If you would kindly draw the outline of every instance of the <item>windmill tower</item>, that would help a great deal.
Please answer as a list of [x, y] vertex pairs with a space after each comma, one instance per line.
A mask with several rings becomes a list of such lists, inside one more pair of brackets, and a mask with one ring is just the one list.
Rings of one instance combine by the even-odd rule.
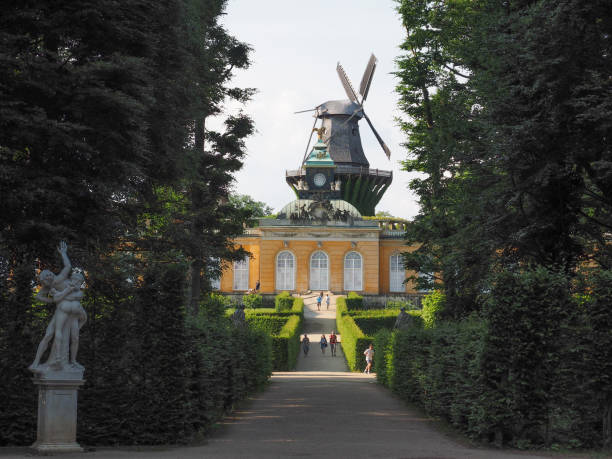
[[286, 181], [301, 199], [310, 199], [321, 196], [308, 173], [308, 163], [315, 153], [320, 155], [324, 146], [335, 167], [333, 176], [335, 183], [332, 187], [333, 193], [327, 199], [343, 199], [357, 208], [362, 215], [371, 216], [375, 214], [375, 208], [392, 181], [392, 172], [370, 168], [362, 146], [359, 130], [359, 121], [364, 118], [370, 127], [386, 155], [390, 159], [390, 151], [376, 130], [365, 112], [363, 104], [368, 95], [377, 62], [376, 57], [372, 54], [366, 67], [359, 89], [360, 99], [339, 62], [337, 66], [337, 73], [349, 99], [328, 101], [321, 104], [315, 108], [315, 125], [320, 119], [321, 127], [313, 130], [319, 132], [319, 140], [309, 155], [308, 150], [312, 136], [312, 132], [308, 142], [307, 151], [300, 169], [286, 172]]

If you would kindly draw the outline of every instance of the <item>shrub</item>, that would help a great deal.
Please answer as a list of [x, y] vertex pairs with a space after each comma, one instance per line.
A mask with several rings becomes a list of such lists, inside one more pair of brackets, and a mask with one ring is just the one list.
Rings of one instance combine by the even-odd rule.
[[398, 309], [404, 308], [408, 311], [413, 310], [421, 310], [413, 301], [407, 300], [403, 300], [395, 299], [397, 300], [389, 299], [385, 304], [385, 309]]
[[348, 295], [345, 300], [347, 309], [349, 311], [363, 309], [363, 297], [354, 292], [349, 292]]
[[304, 300], [302, 298], [296, 297], [294, 300], [293, 305], [291, 309], [291, 313], [294, 314], [302, 315], [303, 317]]
[[336, 315], [337, 329], [341, 336], [342, 348], [346, 358], [350, 371], [362, 371], [365, 367], [365, 361], [362, 357], [363, 352], [373, 341], [373, 337], [367, 337], [358, 326], [349, 314], [347, 310], [346, 301], [346, 297], [338, 297], [336, 301]]
[[249, 328], [261, 330], [269, 335], [278, 335], [287, 321], [287, 316], [279, 316], [267, 314], [250, 314], [246, 311], [246, 320]]
[[277, 335], [272, 336], [273, 344], [273, 369], [276, 371], [288, 371], [295, 368], [300, 349], [300, 336], [302, 328], [303, 317], [295, 314], [285, 319], [285, 324]]
[[278, 294], [275, 298], [275, 310], [278, 312], [282, 312], [289, 311], [292, 307], [294, 303], [294, 299], [289, 292], [285, 291]]
[[253, 309], [262, 307], [263, 301], [262, 296], [258, 294], [247, 294], [242, 297], [243, 304], [244, 304], [246, 308]]
[[387, 369], [388, 365], [386, 360], [388, 355], [390, 354], [389, 349], [389, 345], [391, 341], [392, 331], [385, 329], [381, 329], [376, 334], [374, 340], [374, 349], [379, 351], [374, 353], [374, 365], [376, 372], [377, 381], [384, 385], [388, 385], [387, 376]]
[[425, 328], [430, 328], [434, 327], [444, 309], [446, 300], [445, 294], [439, 290], [435, 290], [423, 298], [423, 305], [421, 317]]

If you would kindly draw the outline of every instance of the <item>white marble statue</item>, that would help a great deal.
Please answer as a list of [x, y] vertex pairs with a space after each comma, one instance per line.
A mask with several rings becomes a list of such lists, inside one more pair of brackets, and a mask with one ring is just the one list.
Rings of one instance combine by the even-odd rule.
[[[55, 303], [57, 307], [53, 316], [47, 327], [45, 335], [39, 345], [34, 362], [29, 368], [36, 373], [40, 373], [50, 370], [83, 370], [83, 368], [76, 360], [79, 342], [79, 331], [86, 320], [86, 314], [80, 302], [83, 296], [81, 288], [84, 281], [83, 275], [79, 272], [75, 271], [68, 277], [71, 270], [71, 264], [67, 254], [67, 246], [65, 242], [61, 242], [58, 251], [62, 257], [64, 266], [60, 273], [56, 275], [47, 270], [43, 270], [39, 276], [41, 287], [36, 297], [40, 301], [47, 303]], [[52, 346], [47, 360], [43, 365], [39, 362], [53, 339]]]

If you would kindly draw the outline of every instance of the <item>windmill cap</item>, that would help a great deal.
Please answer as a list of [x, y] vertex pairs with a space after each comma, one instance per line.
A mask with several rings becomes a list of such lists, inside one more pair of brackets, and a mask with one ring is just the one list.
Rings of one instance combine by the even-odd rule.
[[362, 113], [360, 110], [361, 106], [353, 101], [347, 99], [345, 100], [338, 100], [328, 101], [323, 103], [319, 107], [320, 118], [325, 117], [329, 115], [345, 115], [350, 116], [355, 114], [355, 118], [359, 119], [363, 117]]

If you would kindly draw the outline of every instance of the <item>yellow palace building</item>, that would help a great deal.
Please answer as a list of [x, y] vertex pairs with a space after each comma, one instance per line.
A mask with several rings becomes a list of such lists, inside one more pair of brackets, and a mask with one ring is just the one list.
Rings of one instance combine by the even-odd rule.
[[419, 296], [411, 281], [403, 282], [414, 273], [404, 270], [401, 253], [413, 249], [404, 244], [405, 223], [374, 220], [375, 207], [392, 181], [392, 172], [370, 168], [361, 143], [358, 121], [365, 116], [386, 154], [390, 152], [365, 115], [361, 104], [366, 97], [376, 61], [373, 55], [362, 80], [360, 102], [340, 67], [338, 72], [350, 99], [325, 102], [317, 107], [315, 116], [321, 123], [317, 130], [318, 140], [298, 170], [286, 171], [286, 181], [298, 198], [285, 206], [276, 217], [260, 219], [257, 227], [248, 229], [234, 242], [248, 251], [252, 256], [226, 267], [216, 287], [225, 294], [241, 294], [255, 288], [260, 283], [259, 293], [272, 294], [284, 291], [299, 293], [310, 291], [330, 291], [334, 293], [346, 293], [352, 291], [369, 296]]

